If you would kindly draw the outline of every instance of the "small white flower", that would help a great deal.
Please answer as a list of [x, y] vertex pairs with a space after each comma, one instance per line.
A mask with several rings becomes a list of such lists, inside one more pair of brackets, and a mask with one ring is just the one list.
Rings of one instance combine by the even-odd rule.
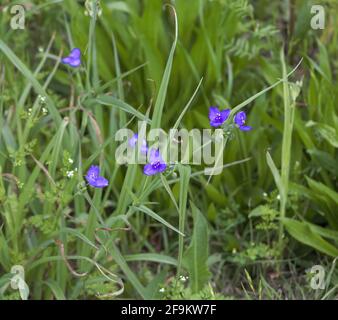
[[41, 103], [45, 103], [46, 101], [46, 97], [44, 96], [39, 95], [38, 98], [40, 102]]
[[67, 171], [66, 174], [68, 178], [72, 178], [74, 176], [74, 172], [72, 169], [71, 171]]
[[166, 290], [164, 288], [160, 288], [159, 291], [160, 292], [162, 293]]
[[45, 108], [42, 108], [42, 112], [45, 116], [48, 112], [49, 111]]
[[281, 196], [280, 198], [280, 194], [278, 194], [276, 198], [278, 200], [280, 200]]
[[42, 46], [39, 46], [38, 49], [38, 50], [41, 54], [44, 50]]
[[74, 160], [73, 162], [73, 159], [69, 158], [68, 161], [70, 164], [73, 164]]
[[266, 197], [269, 195], [265, 192], [263, 192], [263, 196]]

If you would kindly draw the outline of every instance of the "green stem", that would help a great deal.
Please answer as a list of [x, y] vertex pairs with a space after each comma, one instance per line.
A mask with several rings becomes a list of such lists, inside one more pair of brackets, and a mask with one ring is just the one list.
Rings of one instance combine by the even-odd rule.
[[[288, 195], [289, 174], [290, 168], [291, 154], [292, 138], [292, 134], [294, 123], [294, 116], [295, 102], [291, 99], [290, 92], [289, 84], [286, 80], [283, 84], [284, 116], [284, 120], [283, 137], [282, 146], [281, 169], [281, 186], [283, 190], [280, 195], [280, 215], [281, 221], [279, 227], [279, 237], [278, 241], [279, 245], [279, 248], [282, 252], [283, 246], [283, 237], [284, 231], [282, 219], [285, 217], [286, 211], [286, 206]], [[281, 57], [283, 72], [283, 77], [287, 76], [286, 75], [286, 70], [285, 59], [283, 49], [281, 52]]]

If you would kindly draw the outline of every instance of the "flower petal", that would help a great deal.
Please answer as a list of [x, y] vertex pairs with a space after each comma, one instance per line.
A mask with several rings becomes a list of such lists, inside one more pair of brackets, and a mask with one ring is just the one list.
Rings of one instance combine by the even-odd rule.
[[159, 150], [160, 149], [154, 149], [154, 148], [150, 150], [149, 162], [151, 163], [156, 162], [158, 161], [163, 162], [163, 161], [160, 155]]
[[145, 175], [152, 176], [150, 175], [155, 175], [158, 171], [154, 169], [152, 165], [150, 164], [146, 164], [144, 167], [143, 171]]
[[136, 144], [138, 139], [138, 134], [136, 133], [132, 136], [133, 137], [129, 139], [128, 143], [130, 147], [135, 147]]
[[[130, 138], [128, 142], [129, 146], [133, 148], [135, 147], [138, 140], [138, 134], [136, 134], [138, 133], [134, 134], [132, 138]], [[140, 150], [142, 154], [147, 154], [148, 150], [148, 148], [147, 143], [145, 139], [142, 140], [142, 146], [141, 144]]]
[[89, 184], [90, 185], [94, 187], [96, 186], [96, 182], [98, 177], [99, 177], [100, 169], [98, 166], [91, 166], [87, 172], [85, 178]]
[[143, 139], [141, 149], [141, 153], [146, 155], [148, 151], [148, 147], [145, 139], [144, 141]]
[[66, 58], [62, 58], [61, 61], [61, 62], [65, 64], [69, 64], [72, 60], [72, 58], [68, 57], [64, 57]]
[[69, 64], [70, 66], [75, 67], [79, 67], [81, 64], [81, 60], [79, 59], [76, 59], [72, 60]]
[[160, 172], [158, 173], [165, 171], [167, 167], [168, 166], [164, 163], [161, 163], [159, 167], [157, 168], [157, 172]]
[[223, 110], [219, 113], [221, 113], [222, 123], [226, 121], [227, 120], [229, 116], [231, 111], [230, 109], [225, 109], [227, 110]]
[[100, 188], [102, 188], [108, 186], [109, 183], [108, 180], [103, 177], [99, 176], [96, 180], [95, 185], [95, 187]]
[[96, 178], [99, 176], [100, 172], [100, 168], [97, 166], [94, 165], [90, 166], [90, 167], [87, 172], [87, 176], [89, 176], [89, 175]]
[[219, 109], [216, 107], [211, 106], [209, 109], [209, 120], [211, 121], [216, 117], [218, 113], [220, 113]]
[[81, 50], [78, 48], [74, 48], [73, 50], [72, 48], [70, 55], [69, 53], [69, 57], [76, 59], [79, 59], [81, 55]]
[[252, 129], [252, 127], [250, 126], [241, 125], [243, 126], [239, 126], [239, 129], [243, 131], [248, 131]]
[[217, 120], [210, 120], [210, 125], [214, 127], [218, 127], [222, 125], [222, 122], [221, 122]]
[[246, 118], [246, 113], [243, 111], [241, 111], [237, 113], [234, 117], [234, 121], [238, 127], [242, 126], [245, 122]]
[[87, 175], [88, 176], [85, 176], [86, 179], [89, 185], [95, 187], [96, 185], [96, 178], [93, 178]]

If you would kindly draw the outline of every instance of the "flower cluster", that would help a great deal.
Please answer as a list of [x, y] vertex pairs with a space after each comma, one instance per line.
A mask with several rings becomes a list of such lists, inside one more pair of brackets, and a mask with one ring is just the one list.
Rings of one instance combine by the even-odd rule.
[[[149, 155], [149, 162], [144, 166], [143, 171], [145, 175], [149, 176], [164, 172], [167, 168], [167, 165], [163, 159], [158, 149], [151, 149]], [[108, 187], [109, 181], [100, 175], [100, 167], [92, 165], [89, 169], [85, 177], [90, 186], [98, 188]], [[209, 108], [209, 119], [211, 127], [219, 127], [223, 125], [229, 117], [231, 113], [231, 109], [220, 110], [217, 107], [213, 106]], [[71, 67], [76, 68], [81, 65], [81, 50], [78, 48], [73, 48], [68, 56], [62, 58], [61, 62]], [[233, 121], [238, 128], [243, 131], [248, 131], [252, 129], [252, 127], [245, 124], [246, 120], [246, 113], [243, 111], [239, 111], [234, 117]], [[143, 138], [140, 149], [141, 154], [148, 155], [149, 150], [145, 139]], [[135, 148], [139, 137], [137, 133], [129, 139], [128, 143], [130, 147]], [[72, 176], [71, 172], [66, 176]]]
[[[222, 126], [229, 117], [232, 110], [228, 109], [224, 110], [220, 110], [216, 107], [210, 107], [209, 110], [209, 117], [210, 125], [214, 127], [218, 127]], [[248, 131], [252, 129], [252, 127], [250, 126], [245, 125], [246, 119], [246, 113], [243, 111], [239, 111], [234, 117], [234, 122], [237, 127], [241, 130], [244, 131]]]
[[[146, 164], [143, 169], [143, 173], [148, 176], [151, 176], [163, 172], [167, 169], [167, 165], [163, 159], [158, 149], [151, 149], [149, 153], [149, 163]], [[109, 183], [107, 179], [101, 176], [100, 175], [100, 167], [92, 165], [89, 169], [85, 177], [89, 185], [96, 188], [102, 188], [108, 186]], [[138, 134], [135, 134], [128, 142], [130, 147], [135, 147], [138, 139]], [[148, 147], [145, 140], [142, 140], [141, 153], [148, 154]]]
[[[162, 158], [158, 149], [151, 149], [149, 155], [149, 163], [145, 165], [143, 170], [144, 174], [149, 176], [154, 175], [158, 173], [164, 172], [167, 168], [166, 164]], [[142, 154], [147, 155], [148, 153], [148, 147], [145, 139], [143, 139], [142, 142], [140, 150]], [[138, 135], [137, 133], [133, 135], [133, 136], [128, 142], [130, 146], [134, 148], [135, 147], [138, 140]]]

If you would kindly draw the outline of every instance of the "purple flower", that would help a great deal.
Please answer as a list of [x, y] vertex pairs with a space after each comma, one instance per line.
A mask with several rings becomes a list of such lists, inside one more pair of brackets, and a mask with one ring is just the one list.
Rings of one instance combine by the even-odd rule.
[[144, 171], [143, 169], [144, 174], [150, 176], [150, 175], [154, 175], [161, 172], [165, 171], [167, 167], [166, 163], [165, 163], [160, 154], [158, 149], [151, 149], [149, 158], [150, 162], [144, 166]]
[[65, 57], [61, 59], [61, 62], [68, 65], [72, 67], [76, 67], [80, 66], [81, 62], [81, 52], [79, 48], [74, 48], [69, 55], [70, 56]]
[[100, 175], [100, 168], [97, 166], [91, 166], [88, 171], [85, 177], [88, 183], [93, 187], [98, 188], [102, 188], [108, 186], [109, 183], [108, 180], [101, 176]]
[[216, 107], [210, 107], [209, 110], [209, 115], [210, 125], [214, 127], [218, 127], [222, 125], [228, 118], [230, 114], [230, 109], [223, 110], [221, 111]]
[[243, 111], [239, 111], [234, 117], [234, 121], [236, 125], [237, 125], [240, 130], [244, 131], [248, 131], [252, 129], [252, 127], [251, 126], [247, 126], [245, 125], [246, 117], [246, 113]]
[[[134, 134], [132, 138], [129, 139], [129, 143], [128, 141], [130, 147], [134, 148], [137, 142], [138, 138], [138, 134], [136, 134], [138, 133]], [[143, 138], [141, 147], [140, 149], [142, 154], [147, 154], [148, 149], [147, 144], [145, 138], [144, 140]]]

